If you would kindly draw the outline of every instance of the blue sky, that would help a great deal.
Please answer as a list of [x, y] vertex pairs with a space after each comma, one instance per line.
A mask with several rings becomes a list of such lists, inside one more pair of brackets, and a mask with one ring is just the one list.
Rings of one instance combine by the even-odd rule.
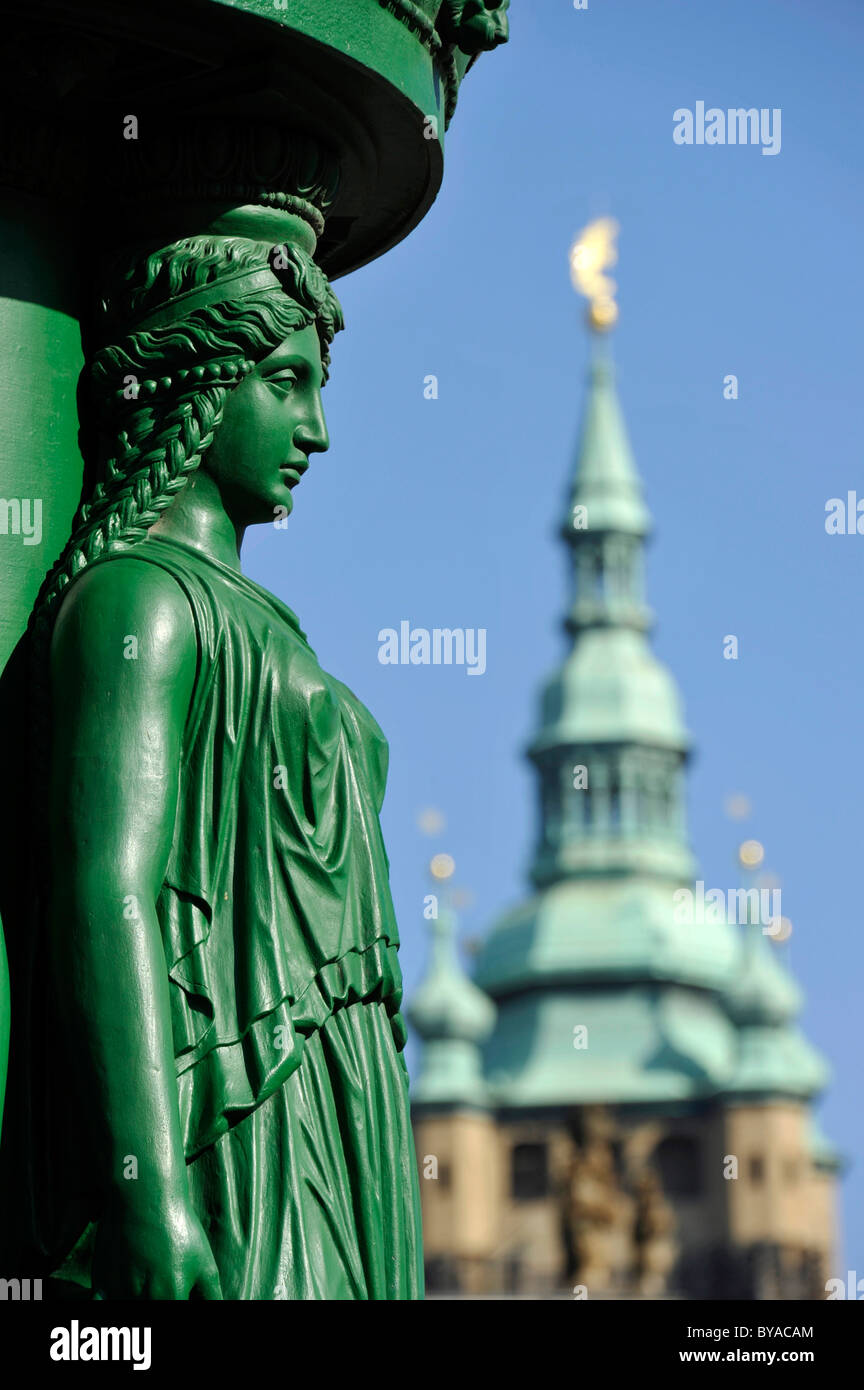
[[[568, 0], [513, 0], [511, 45], [483, 59], [467, 77], [447, 143], [444, 189], [421, 227], [383, 260], [338, 283], [349, 329], [337, 340], [326, 401], [332, 446], [298, 487], [288, 529], [258, 528], [246, 541], [244, 568], [295, 608], [321, 660], [368, 704], [391, 742], [391, 771], [384, 818], [408, 994], [423, 970], [425, 866], [432, 852], [447, 849], [474, 901], [462, 914], [463, 935], [476, 938], [523, 890], [536, 822], [534, 780], [520, 753], [536, 725], [539, 684], [563, 653], [564, 555], [556, 536], [581, 415], [587, 348], [582, 305], [570, 289], [566, 256], [574, 235], [590, 218], [609, 213], [620, 221], [619, 326], [613, 338], [621, 399], [656, 530], [648, 561], [649, 600], [658, 618], [654, 647], [678, 678], [696, 748], [689, 780], [690, 836], [706, 884], [733, 885], [735, 845], [747, 834], [762, 840], [794, 926], [788, 958], [808, 997], [803, 1026], [835, 1070], [820, 1113], [825, 1131], [851, 1161], [843, 1196], [846, 1266], [864, 1272], [864, 1121], [861, 1100], [861, 884], [864, 777], [864, 537], [825, 534], [825, 501], [863, 487], [860, 364], [862, 198], [859, 85], [864, 13], [854, 0], [729, 0], [723, 4], [593, 0], [580, 12]], [[474, 678], [458, 667], [380, 665], [377, 633], [406, 619], [415, 626], [487, 629], [487, 673]], [[705, 105], [782, 109], [782, 150], [772, 157], [753, 147], [675, 145], [673, 111]], [[447, 832], [431, 840], [417, 829], [417, 812], [429, 805], [447, 815]], [[734, 825], [723, 809], [730, 793], [751, 798], [752, 818]], [[723, 635], [739, 636], [739, 660], [723, 660]], [[738, 375], [739, 400], [723, 399], [725, 374]], [[423, 399], [426, 375], [439, 377], [438, 400]]]

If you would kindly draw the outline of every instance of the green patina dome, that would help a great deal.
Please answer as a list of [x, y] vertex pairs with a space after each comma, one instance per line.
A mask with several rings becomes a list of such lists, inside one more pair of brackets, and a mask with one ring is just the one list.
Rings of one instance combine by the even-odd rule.
[[736, 1041], [734, 1027], [709, 993], [685, 988], [639, 984], [523, 993], [507, 1001], [502, 1017], [504, 1025], [495, 1032], [484, 1052], [485, 1072], [495, 1102], [504, 1107], [563, 1106], [596, 1103], [656, 1105], [697, 1100], [717, 1094], [734, 1063]]
[[725, 1007], [738, 1028], [738, 1049], [734, 1067], [722, 1091], [728, 1097], [809, 1097], [823, 1090], [830, 1076], [826, 1064], [795, 1024], [803, 1002], [802, 993], [779, 957], [779, 948], [767, 941], [760, 925], [751, 923], [743, 927], [739, 961], [732, 980], [723, 997]]
[[689, 748], [690, 740], [684, 724], [680, 697], [673, 677], [654, 656], [641, 633], [628, 628], [600, 627], [586, 631], [560, 669], [549, 679], [542, 697], [542, 726], [532, 746], [532, 753], [557, 744], [631, 740], [682, 750]]
[[480, 1045], [488, 1036], [494, 1025], [496, 1011], [491, 999], [465, 974], [458, 957], [455, 938], [455, 918], [446, 908], [431, 924], [431, 958], [425, 978], [413, 995], [405, 1014], [424, 1042], [421, 1068], [411, 1090], [414, 1102], [426, 1105], [457, 1104], [481, 1107], [488, 1103], [488, 1090], [483, 1075]]
[[432, 944], [430, 965], [423, 982], [413, 994], [408, 1014], [414, 1027], [424, 1040], [448, 1038], [477, 1043], [486, 1038], [494, 1023], [495, 1009], [489, 998], [468, 976], [462, 967], [456, 949], [454, 920], [450, 914], [442, 911], [438, 919], [431, 923]]
[[828, 1083], [829, 1071], [821, 1057], [796, 1027], [779, 1028], [756, 1025], [747, 1025], [738, 1029], [738, 1046], [734, 1066], [720, 1089], [725, 1099], [736, 1101], [786, 1097], [806, 1099], [822, 1091]]
[[748, 924], [743, 930], [741, 943], [739, 964], [732, 981], [724, 994], [724, 1004], [731, 1017], [740, 1025], [781, 1025], [796, 1017], [800, 1011], [803, 1000], [802, 992], [780, 960], [777, 946], [770, 945], [759, 924]]
[[738, 955], [734, 930], [724, 922], [694, 926], [676, 921], [672, 887], [661, 882], [620, 877], [608, 882], [601, 879], [565, 880], [536, 895], [509, 912], [494, 926], [478, 962], [475, 978], [481, 987], [498, 997], [518, 989], [577, 982], [667, 982], [714, 990], [724, 988]]

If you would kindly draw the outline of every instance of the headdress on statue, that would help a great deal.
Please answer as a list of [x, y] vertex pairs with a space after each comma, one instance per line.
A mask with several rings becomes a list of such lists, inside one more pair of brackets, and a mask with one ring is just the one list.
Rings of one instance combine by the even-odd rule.
[[[279, 290], [291, 296], [298, 294], [313, 308], [317, 317], [333, 322], [334, 331], [338, 314], [334, 312], [336, 301], [327, 278], [304, 248], [286, 242], [270, 245], [252, 242], [247, 238], [214, 238], [204, 238], [214, 249], [222, 245], [226, 257], [204, 266], [203, 282], [185, 288], [168, 261], [165, 268], [167, 294], [164, 299], [152, 296], [141, 314], [124, 317], [123, 327], [126, 332], [138, 333], [173, 325], [199, 310]], [[252, 255], [253, 265], [245, 255], [242, 264], [232, 269], [232, 257], [244, 245]], [[107, 317], [111, 317], [110, 301], [102, 301]], [[177, 247], [190, 245], [191, 238]]]

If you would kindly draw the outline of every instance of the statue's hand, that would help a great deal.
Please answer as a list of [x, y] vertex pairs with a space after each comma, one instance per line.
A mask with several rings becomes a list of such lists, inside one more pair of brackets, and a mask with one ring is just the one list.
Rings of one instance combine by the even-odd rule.
[[149, 1203], [137, 1194], [110, 1202], [99, 1223], [93, 1266], [93, 1288], [104, 1299], [161, 1300], [222, 1299], [218, 1270], [207, 1237], [189, 1198], [185, 1196]]

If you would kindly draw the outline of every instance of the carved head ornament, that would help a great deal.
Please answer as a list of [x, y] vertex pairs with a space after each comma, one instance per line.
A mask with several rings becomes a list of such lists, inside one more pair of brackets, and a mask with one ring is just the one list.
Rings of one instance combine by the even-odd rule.
[[509, 36], [509, 22], [507, 16], [510, 0], [445, 0], [438, 18], [438, 28], [446, 42], [452, 43], [464, 53], [475, 56], [484, 51], [489, 51], [506, 42]]

